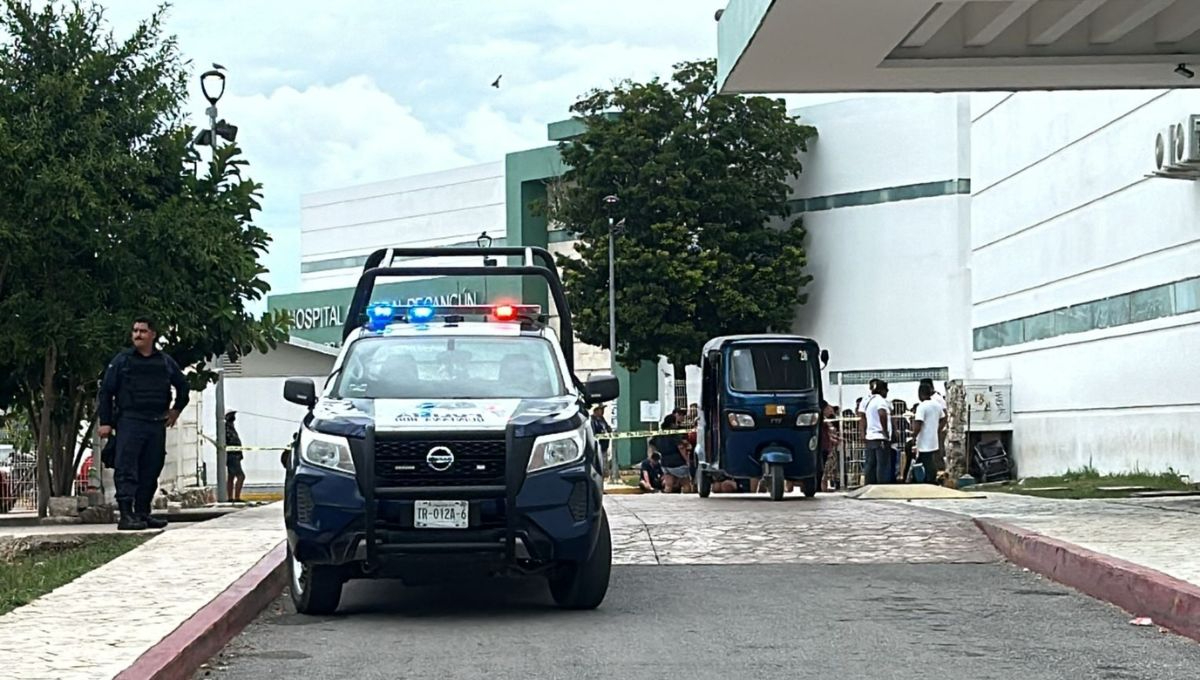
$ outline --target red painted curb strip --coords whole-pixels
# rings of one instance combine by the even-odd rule
[[[220,594],[138,658],[131,666],[117,676],[117,680],[186,680],[192,677],[196,669],[219,651],[281,593],[287,581],[285,543],[281,542],[250,569]]]
[[[1149,616],[1157,625],[1200,642],[1200,587],[1151,569],[1001,522],[976,518],[975,523],[1009,561],[1101,600],[1111,603],[1136,616]]]

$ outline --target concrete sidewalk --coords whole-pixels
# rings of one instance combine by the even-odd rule
[[[18,679],[112,679],[131,667],[147,652],[195,618],[261,562],[284,540],[281,505],[274,504],[242,511],[207,522],[175,526],[155,536],[141,546],[0,618],[0,676]]]
[[[1057,500],[991,492],[983,499],[941,500],[915,500],[902,503],[972,517],[1004,555],[1013,562],[1123,608],[1137,616],[1146,616],[1178,633],[1200,640],[1200,513],[1200,500],[1194,497],[1108,500]]]

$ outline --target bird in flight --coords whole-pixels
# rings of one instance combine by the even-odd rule
[[[493,87],[498,89],[500,86],[500,81],[503,75],[499,75],[491,85]]]

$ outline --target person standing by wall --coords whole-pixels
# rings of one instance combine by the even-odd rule
[[[922,384],[919,388],[919,403],[913,425],[916,442],[915,449],[917,458],[924,470],[924,482],[936,484],[939,462],[937,458],[946,425],[945,411],[933,398],[932,386]]]
[[[177,363],[156,347],[157,333],[153,321],[144,316],[133,321],[131,333],[133,347],[118,353],[107,367],[100,387],[98,409],[99,435],[106,439],[116,432],[116,455],[114,477],[117,503],[120,511],[118,530],[140,530],[165,527],[167,522],[151,517],[151,504],[165,460],[165,429],[174,425],[190,399],[190,388]],[[173,406],[171,391],[173,387],[175,391]]]
[[[241,493],[245,478],[242,462],[245,454],[240,450],[229,450],[228,447],[242,447],[243,445],[235,426],[236,412],[231,410],[226,413],[225,417],[226,423],[225,427],[227,454],[226,464],[228,473],[226,482],[227,490],[227,497],[233,502],[242,502]]]
[[[890,471],[893,462],[891,445],[892,433],[890,418],[891,406],[887,399],[888,385],[885,380],[877,380],[873,389],[873,394],[863,407],[866,423],[865,484],[885,484],[891,476]]]

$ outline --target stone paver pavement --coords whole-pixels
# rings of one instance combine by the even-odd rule
[[[614,542],[614,561],[618,564],[782,564],[921,563],[986,563],[1000,559],[990,544],[967,517],[957,520],[918,509],[870,501],[855,501],[840,495],[821,495],[809,500],[797,494],[781,502],[772,502],[764,495],[715,495],[705,500],[693,495],[614,495],[605,498]]]
[[[913,505],[946,511],[966,516],[998,520],[1094,551],[1149,568],[1200,586],[1200,502],[1196,498],[1104,500],[1057,500],[991,492],[983,499],[908,501]],[[897,507],[904,507],[903,503],[893,503]]]
[[[101,567],[0,618],[0,678],[66,680],[75,678],[93,680],[112,678],[232,584],[284,538],[281,507],[275,505],[247,510],[207,522],[172,528]]]

